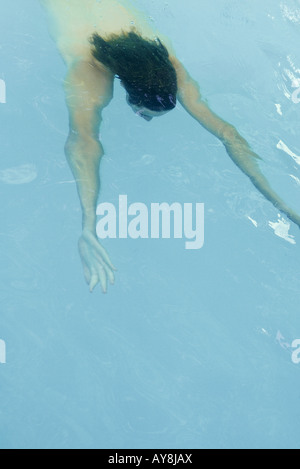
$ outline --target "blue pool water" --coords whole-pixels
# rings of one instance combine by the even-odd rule
[[[0,198],[0,339],[6,343],[6,364],[0,364],[0,448],[300,448],[300,364],[292,363],[292,342],[300,337],[299,229],[278,216],[276,209],[262,197],[229,158],[221,144],[180,109],[150,123],[136,117],[127,106],[122,88],[116,83],[114,102],[105,111],[101,136],[106,152],[101,168],[101,201],[116,203],[120,194],[128,194],[128,201],[149,204],[153,202],[205,203],[205,245],[200,251],[185,251],[183,240],[107,240],[103,242],[117,268],[116,284],[105,297],[98,288],[91,296],[83,279],[77,248],[81,219],[75,184],[62,152],[69,127],[61,84],[66,69],[48,33],[44,14],[37,0],[15,0],[0,6],[0,78],[6,82],[6,104],[0,104]],[[294,209],[300,211],[300,152],[299,139],[300,105],[293,94],[300,85],[300,51],[299,47],[300,1],[248,0],[185,0],[135,0],[135,4],[146,11],[158,28],[171,38],[179,58],[201,86],[202,93],[216,113],[235,125],[263,158],[262,169],[274,187]]]

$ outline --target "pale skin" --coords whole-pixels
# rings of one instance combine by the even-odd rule
[[[65,60],[68,70],[64,86],[70,121],[69,135],[66,144],[65,151],[68,162],[75,178],[82,209],[83,232],[79,240],[79,250],[83,266],[85,277],[91,292],[100,284],[103,292],[107,293],[108,283],[113,284],[115,279],[115,268],[105,250],[98,240],[96,232],[96,210],[100,188],[100,178],[99,174],[100,162],[104,154],[103,146],[99,139],[99,133],[102,120],[102,113],[112,100],[113,96],[114,75],[102,64],[93,57],[90,49],[77,51],[69,47]],[[254,185],[278,210],[282,212],[292,221],[300,227],[300,216],[288,207],[285,203],[273,190],[259,168],[260,157],[252,151],[248,143],[239,133],[236,128],[215,114],[202,98],[199,85],[191,76],[172,51],[170,59],[176,71],[178,84],[178,100],[185,110],[203,127],[211,133],[223,143],[228,154],[233,161],[250,179]],[[131,106],[134,112],[149,121],[166,113],[156,113],[143,107]]]

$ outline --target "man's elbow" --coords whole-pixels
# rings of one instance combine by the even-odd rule
[[[221,129],[221,139],[225,145],[227,143],[232,143],[236,141],[240,136],[237,130],[233,125],[227,124]]]

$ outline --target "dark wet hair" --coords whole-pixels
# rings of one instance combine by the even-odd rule
[[[96,33],[91,37],[90,42],[92,45],[92,54],[96,59],[110,69],[110,71],[120,79],[129,95],[129,103],[134,105],[146,107],[147,109],[155,111],[168,111],[176,108],[177,82],[177,78],[175,69],[169,59],[169,55],[168,51],[158,38],[154,40],[144,39],[141,35],[134,31],[123,32],[119,35],[111,35],[108,39],[104,39]]]

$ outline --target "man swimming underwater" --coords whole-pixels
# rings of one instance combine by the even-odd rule
[[[134,112],[147,121],[166,114],[175,108],[177,99],[187,112],[224,144],[228,154],[236,165],[247,175],[258,190],[279,210],[300,227],[300,216],[291,210],[272,189],[260,170],[259,165],[260,157],[252,151],[249,145],[233,126],[223,120],[214,113],[203,100],[197,82],[193,80],[178,59],[168,39],[153,30],[141,13],[136,11],[128,0],[40,0],[46,9],[52,35],[67,66],[67,74],[64,85],[70,121],[70,129],[65,149],[68,162],[75,177],[83,215],[83,232],[78,244],[86,280],[92,292],[99,282],[105,293],[109,282],[114,283],[114,268],[107,253],[98,240],[96,233],[96,210],[100,186],[99,167],[104,151],[98,135],[103,111],[113,98],[113,86],[115,77],[119,78],[127,94],[127,102]]]

